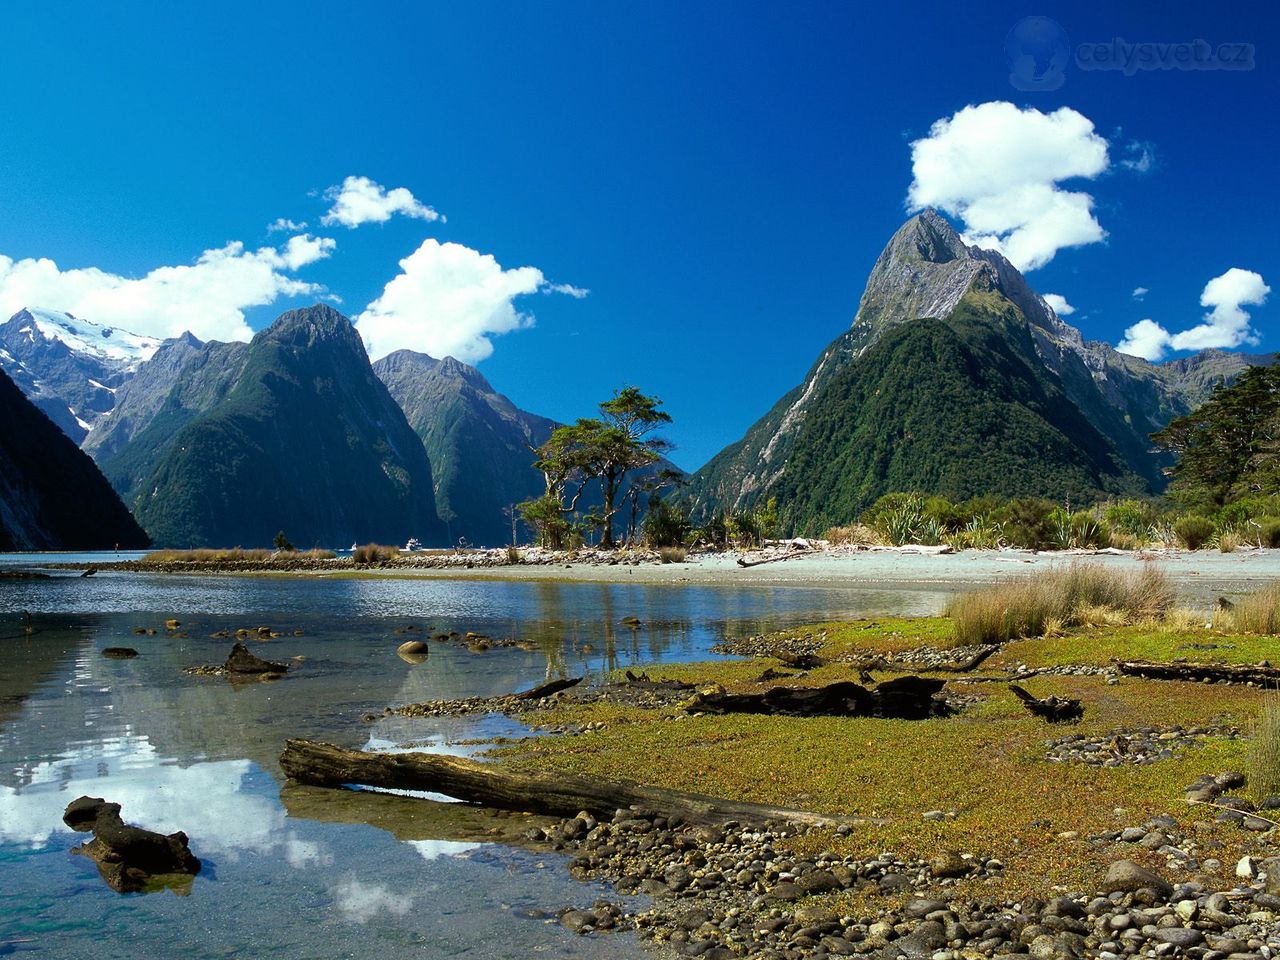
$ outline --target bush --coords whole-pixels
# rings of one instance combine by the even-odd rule
[[[1245,633],[1270,635],[1280,633],[1280,583],[1276,583],[1247,595],[1237,601],[1231,610],[1229,619],[1236,630]]]
[[[1187,515],[1180,518],[1174,523],[1173,530],[1179,542],[1189,550],[1197,550],[1206,545],[1212,538],[1215,532],[1214,524],[1208,518],[1197,515]]]
[[[1234,553],[1241,545],[1241,537],[1234,531],[1225,531],[1218,536],[1218,548],[1221,553]]]
[[[980,589],[954,598],[944,612],[954,620],[956,644],[999,643],[1022,637],[1042,636],[1051,622],[1059,628],[1079,625],[1085,617],[1095,622],[1112,614],[1118,623],[1165,616],[1173,607],[1174,593],[1168,578],[1159,569],[1146,565],[1137,573],[1118,572],[1099,565],[1075,564]]]
[[[522,557],[520,550],[515,545],[507,546],[506,555],[508,565],[517,565],[521,563]]]
[[[874,545],[880,542],[874,530],[862,524],[829,527],[821,538],[835,546],[852,545],[863,546]]]
[[[649,506],[641,525],[643,540],[651,547],[679,546],[685,542],[690,533],[690,524],[686,515],[670,500],[656,497],[650,500]]]
[[[1157,505],[1150,501],[1128,499],[1108,502],[1101,509],[1102,518],[1112,530],[1138,538],[1145,537],[1158,520],[1159,514]]]
[[[375,565],[386,563],[399,555],[399,548],[392,546],[381,545],[369,543],[358,547],[353,551],[352,559],[357,566]]]
[[[658,553],[661,563],[665,564],[685,562],[688,553],[684,547],[676,546],[666,546],[658,549]]]
[[[1259,805],[1270,797],[1280,795],[1280,694],[1274,691],[1267,694],[1260,709],[1259,716],[1254,726],[1246,763],[1247,779],[1249,791],[1255,803]]]
[[[1258,541],[1261,546],[1274,549],[1280,547],[1280,518],[1274,517],[1265,517],[1257,521],[1257,531]]]

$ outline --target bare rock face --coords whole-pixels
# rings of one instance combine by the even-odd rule
[[[103,880],[119,893],[149,892],[167,887],[182,895],[190,893],[190,878],[201,871],[200,861],[190,852],[187,836],[181,831],[165,835],[126,824],[121,820],[121,805],[98,798],[83,796],[71,802],[64,812],[63,821],[75,831],[93,833],[93,839],[71,851],[94,861]]]

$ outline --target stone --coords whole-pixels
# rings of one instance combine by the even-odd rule
[[[1159,928],[1152,934],[1152,939],[1159,943],[1166,943],[1184,949],[1200,945],[1205,940],[1202,932],[1193,928],[1176,926]]]
[[[63,813],[64,823],[78,832],[93,832],[93,839],[71,851],[93,860],[103,881],[119,893],[143,892],[167,887],[180,894],[189,894],[191,878],[201,870],[201,863],[190,851],[187,836],[180,831],[164,835],[122,822],[120,805],[97,798],[82,796],[68,804]]]
[[[224,669],[229,673],[250,674],[285,674],[289,668],[287,664],[263,659],[256,656],[241,642],[236,642],[224,665]]]
[[[962,876],[968,873],[970,869],[970,862],[959,853],[955,851],[949,851],[939,854],[930,860],[929,868],[934,877],[941,878],[954,878]]]
[[[1162,878],[1131,860],[1117,860],[1109,866],[1103,884],[1103,891],[1107,893],[1132,893],[1142,889],[1151,889],[1156,891],[1162,896],[1167,897],[1172,894],[1172,886]]]
[[[429,647],[424,641],[414,639],[404,642],[397,649],[396,653],[399,658],[410,663],[422,663],[429,657]]]
[[[102,656],[109,659],[130,659],[140,655],[136,649],[128,647],[107,647],[102,650]]]

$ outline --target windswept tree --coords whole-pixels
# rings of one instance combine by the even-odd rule
[[[1276,492],[1280,484],[1280,368],[1254,366],[1243,372],[1232,386],[1219,385],[1202,405],[1151,436],[1157,446],[1178,456],[1176,464],[1166,472],[1172,477],[1170,496],[1188,506],[1220,506],[1229,501],[1254,494]]]
[[[522,516],[536,527],[545,544],[558,546],[589,482],[598,481],[601,497],[600,509],[601,547],[614,548],[613,519],[620,507],[620,495],[629,474],[654,465],[672,445],[652,432],[671,421],[670,415],[660,409],[663,401],[643,394],[637,387],[627,386],[599,405],[600,417],[579,419],[576,423],[559,427],[543,445],[536,449],[534,466],[542,472],[547,483],[544,497],[521,504]]]

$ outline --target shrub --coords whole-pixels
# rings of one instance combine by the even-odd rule
[[[878,544],[879,540],[874,530],[862,524],[852,524],[852,525],[829,527],[822,537],[834,546],[849,545],[865,546]]]
[[[1002,545],[1002,529],[986,516],[974,516],[963,527],[946,538],[948,545],[957,550],[970,549],[999,549]]]
[[[945,612],[954,620],[956,644],[1001,643],[1021,637],[1042,636],[1051,624],[1057,629],[1092,622],[1124,623],[1164,616],[1173,608],[1174,592],[1168,579],[1161,570],[1148,565],[1135,573],[1118,572],[1099,565],[1075,564],[983,588],[952,599]]]
[[[643,539],[651,547],[677,546],[683,544],[690,533],[690,524],[687,516],[674,504],[668,499],[654,498],[650,500],[649,506],[641,525]]]
[[[1051,518],[1056,508],[1049,501],[1033,498],[1010,501],[1002,511],[1002,529],[1004,540],[1011,545],[1034,549],[1046,549],[1057,545],[1057,532]]]
[[[1280,795],[1280,693],[1271,690],[1266,696],[1260,708],[1259,715],[1255,723],[1246,763],[1248,788],[1253,799],[1259,805],[1269,797]]]
[[[658,553],[661,563],[665,564],[685,562],[688,553],[684,547],[676,546],[666,546],[658,549]]]
[[[277,550],[287,552],[296,552],[296,548],[288,539],[283,530],[278,531],[273,540],[273,545]]]
[[[1218,536],[1218,549],[1223,553],[1234,553],[1241,545],[1241,539],[1239,534],[1234,531],[1225,531]]]
[[[513,545],[508,547],[506,551],[507,563],[511,565],[517,565],[521,563],[522,558],[520,550],[515,546]]]
[[[1237,601],[1231,610],[1229,619],[1236,630],[1244,633],[1263,634],[1280,634],[1280,583],[1274,583],[1267,587],[1245,596]]]
[[[1257,533],[1259,545],[1269,548],[1280,548],[1280,518],[1274,517],[1265,517],[1257,521]]]
[[[398,556],[399,552],[397,547],[369,543],[358,547],[353,552],[352,558],[354,563],[361,566],[383,564]]]
[[[1214,524],[1207,518],[1194,514],[1181,517],[1173,524],[1173,530],[1179,542],[1188,549],[1193,550],[1199,549],[1208,543],[1213,536],[1215,531]]]
[[[1106,503],[1101,510],[1102,518],[1111,529],[1137,538],[1145,536],[1158,519],[1158,509],[1155,502],[1127,499]]]
[[[1109,545],[1111,538],[1109,527],[1088,511],[1080,511],[1070,514],[1064,509],[1056,509],[1050,515],[1048,519],[1054,530],[1053,538],[1057,546],[1065,549],[1088,548],[1096,548]]]

